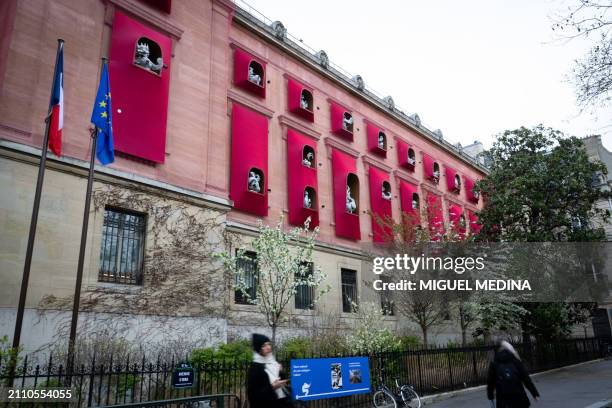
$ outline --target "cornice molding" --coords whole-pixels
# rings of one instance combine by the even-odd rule
[[[373,166],[378,168],[390,174],[393,170],[392,167],[389,166],[379,161],[368,155],[364,155],[363,157],[362,155],[362,160],[366,168],[366,172],[368,170],[368,166]]]
[[[283,73],[283,78],[287,79],[291,79],[302,84],[306,87],[309,88],[314,91],[315,90],[320,91],[315,86],[308,82],[303,79],[299,78],[298,77],[288,73]]]
[[[228,103],[228,116],[231,116],[231,107],[232,103],[237,103],[247,107],[270,118],[272,118],[274,114],[274,111],[263,105],[251,99],[232,89],[229,89],[227,93]]]
[[[331,137],[325,137],[324,141],[328,151],[328,157],[332,158],[331,157],[332,148],[343,152],[357,159],[360,155],[359,151],[351,147],[346,145]]]
[[[181,38],[184,31],[179,25],[171,20],[170,16],[165,16],[163,17],[157,13],[152,11],[141,2],[132,0],[106,0],[107,3],[143,20],[168,35],[177,40]]]
[[[245,45],[234,38],[230,36],[230,48],[234,49],[238,48],[250,54],[266,63],[268,63],[268,59]]]
[[[308,136],[317,141],[321,139],[321,133],[309,128],[305,126],[301,123],[286,115],[279,115],[278,120],[282,127],[287,128],[291,128],[307,136]],[[283,134],[283,138],[286,138],[286,132],[284,128]]]
[[[233,206],[233,201],[209,194],[191,190],[147,177],[131,173],[108,166],[95,165],[94,181],[108,183],[123,186],[127,188],[137,188],[152,194],[162,195],[181,200],[197,205],[217,209],[225,212],[230,211]],[[36,166],[39,164],[41,149],[12,141],[0,139],[0,157],[18,161]],[[49,154],[46,162],[47,169],[53,170],[85,178],[88,176],[89,162],[79,159],[66,156],[58,157]]]
[[[420,186],[423,191],[426,191],[432,194],[442,197],[444,196],[443,192],[438,190],[434,187],[424,183],[421,183]]]
[[[399,184],[399,180],[403,180],[412,184],[418,187],[421,184],[419,180],[405,171],[400,169],[394,169],[393,173]]]
[[[354,108],[350,106],[345,103],[338,101],[338,100],[331,97],[327,97],[327,99],[326,99],[329,104],[333,104],[332,103],[339,106],[343,108],[352,115],[355,110]]]

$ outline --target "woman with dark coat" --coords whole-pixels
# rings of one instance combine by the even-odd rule
[[[275,359],[272,353],[272,346],[270,340],[267,336],[259,334],[253,334],[252,341],[254,352],[253,361],[248,371],[247,392],[250,408],[285,408],[292,407],[291,401],[284,388],[288,380],[283,380],[280,375],[282,367]]]
[[[513,346],[504,340],[496,344],[495,356],[489,367],[487,383],[487,395],[493,407],[493,398],[497,399],[496,408],[527,408],[531,405],[524,388],[525,386],[529,390],[536,402],[540,396],[537,390]]]

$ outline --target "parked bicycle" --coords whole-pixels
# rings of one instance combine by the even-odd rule
[[[400,385],[399,377],[394,377],[395,385],[394,390],[384,384],[382,373],[380,369],[379,378],[379,385],[377,390],[373,395],[373,403],[375,408],[421,408],[421,401],[419,396],[414,389],[413,386],[408,384]]]

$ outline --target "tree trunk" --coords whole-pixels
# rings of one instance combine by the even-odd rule
[[[428,328],[423,326],[421,327],[422,331],[423,339],[423,343],[426,349],[428,346]]]
[[[487,345],[491,343],[491,334],[490,330],[486,329],[483,332],[483,337],[485,345]]]
[[[462,340],[462,347],[465,347],[467,344],[467,326],[465,320],[465,316],[462,305],[459,311]]]
[[[276,324],[272,324],[271,326],[272,332],[272,343],[273,347],[276,347],[276,334],[277,326]]]

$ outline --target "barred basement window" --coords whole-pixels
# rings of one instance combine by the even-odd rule
[[[303,284],[296,288],[297,291],[295,295],[295,309],[307,309],[311,310],[314,309],[314,287]],[[300,266],[304,267],[303,272],[303,276],[299,276],[296,272],[296,278],[304,280],[313,275],[313,262],[302,262]]]
[[[342,306],[343,312],[348,313],[354,312],[353,304],[358,304],[357,279],[357,272],[353,270],[341,268],[341,276]]]
[[[241,272],[241,276],[236,276],[236,284],[238,285],[241,280],[245,290],[237,289],[235,291],[235,303],[240,304],[250,304],[249,300],[254,300],[257,296],[257,281],[259,273],[257,263],[257,253],[250,251],[245,251],[242,258],[237,259],[237,269]]]
[[[99,281],[138,285],[142,284],[144,250],[146,224],[146,215],[113,208],[105,208],[103,226],[100,258]]]

